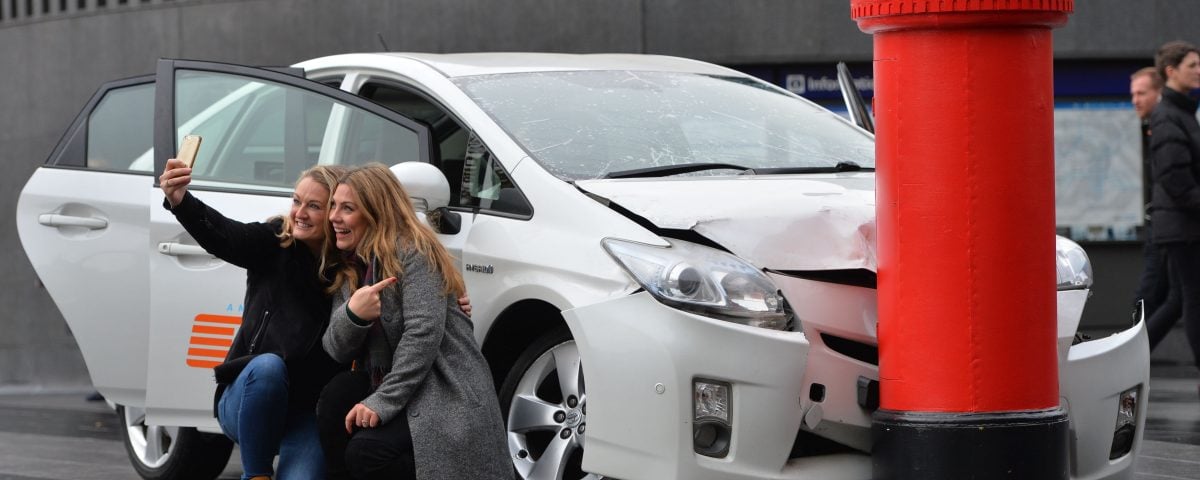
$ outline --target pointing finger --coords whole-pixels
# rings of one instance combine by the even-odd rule
[[[389,277],[384,279],[369,287],[373,291],[378,292],[397,281],[397,277]]]

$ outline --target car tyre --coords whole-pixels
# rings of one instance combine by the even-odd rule
[[[508,434],[508,445],[519,478],[553,478],[557,480],[599,479],[604,477],[582,471],[581,465],[586,433],[586,392],[578,348],[568,329],[562,326],[544,334],[533,342],[519,356],[500,389],[501,406]]]
[[[131,463],[139,475],[145,480],[213,480],[223,472],[231,454],[233,443],[223,435],[203,433],[191,427],[176,427],[149,425],[145,424],[145,410],[136,407],[118,406],[117,411],[120,421],[121,438]]]

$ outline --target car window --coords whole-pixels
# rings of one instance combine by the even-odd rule
[[[409,91],[386,83],[376,82],[368,82],[359,90],[359,95],[404,115],[424,122],[433,125],[447,115],[442,109],[418,94]]]
[[[134,171],[147,174],[151,169],[141,167],[135,163],[144,152],[152,148],[153,105],[155,92],[153,77],[145,76],[107,82],[99,88],[72,123],[47,160],[47,165],[113,171]]]
[[[477,136],[471,133],[468,137],[461,179],[458,195],[451,195],[451,205],[474,208],[521,216],[528,216],[532,214],[531,206],[503,168]]]
[[[87,122],[86,167],[92,169],[125,171],[129,169],[134,159],[152,147],[154,84],[149,83],[110,90],[101,100],[89,116]]]
[[[461,125],[441,107],[423,96],[386,82],[367,82],[360,90],[359,95],[405,115],[423,121],[431,126],[438,148],[437,165],[447,177],[451,190],[450,206],[494,211],[523,216],[529,215],[533,210],[499,163],[495,161],[484,143]]]
[[[358,94],[392,110],[430,125],[435,141],[439,148],[438,161],[448,160],[461,162],[465,154],[467,135],[462,125],[442,108],[424,97],[407,89],[377,81],[364,83]]]
[[[193,174],[200,188],[206,185],[242,188],[289,189],[302,171],[317,163],[355,165],[373,162],[388,164],[420,160],[421,156],[418,133],[375,114],[299,87],[246,77],[206,71],[180,70],[176,72],[176,145],[186,134],[197,134],[204,137]]]

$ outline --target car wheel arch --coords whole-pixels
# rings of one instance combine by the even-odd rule
[[[489,365],[493,379],[495,389],[497,393],[509,372],[523,352],[545,333],[556,328],[566,328],[566,323],[559,308],[548,302],[538,299],[526,299],[514,303],[505,308],[492,323],[484,340],[481,350]]]

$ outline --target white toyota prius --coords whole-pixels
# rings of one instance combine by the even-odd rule
[[[98,91],[21,192],[16,219],[24,250],[74,333],[95,386],[117,408],[132,465],[144,479],[213,478],[231,453],[212,415],[213,373],[240,324],[245,273],[200,249],[162,205],[157,176],[185,133],[204,136],[190,191],[231,218],[254,222],[288,211],[293,180],[310,165],[384,162],[397,174],[459,262],[473,303],[476,337],[490,364],[505,418],[513,467],[525,479],[865,479],[871,476],[871,414],[878,405],[874,164],[874,138],[869,132],[800,97],[734,70],[687,59],[643,55],[441,54],[342,54],[311,60],[282,70],[178,60],[160,60],[156,75],[111,82]],[[1071,478],[1131,478],[1145,416],[1149,352],[1140,315],[1111,336],[1087,341],[1075,334],[1091,283],[1089,260],[1077,244],[1058,238],[1058,271],[1058,363],[1062,406],[1069,412]]]

